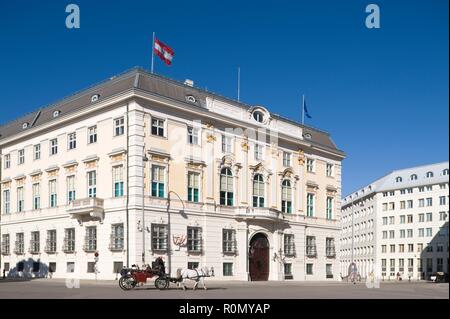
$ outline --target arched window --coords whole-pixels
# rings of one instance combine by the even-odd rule
[[[444,176],[449,175],[449,169],[444,169],[442,173]]]
[[[417,175],[416,174],[412,174],[410,177],[411,180],[417,180]]]
[[[291,184],[289,180],[284,180],[282,183],[282,196],[281,209],[283,213],[292,213],[292,191]]]
[[[264,120],[264,114],[262,112],[258,111],[254,111],[253,114],[253,118],[258,122],[262,123]]]
[[[430,171],[426,173],[426,177],[429,178],[431,178],[435,175]]]
[[[264,207],[264,181],[262,175],[258,174],[257,173],[254,177],[253,182],[253,207]]]
[[[233,206],[233,201],[234,197],[233,190],[233,178],[232,173],[230,168],[224,168],[221,170],[220,179],[220,204],[223,205],[229,206]]]
[[[396,182],[402,182],[402,178],[400,177],[396,177]]]

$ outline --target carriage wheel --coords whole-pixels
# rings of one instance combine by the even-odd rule
[[[170,283],[168,279],[166,278],[157,278],[155,281],[155,287],[158,289],[162,290],[168,288]]]
[[[119,283],[120,288],[124,290],[129,290],[133,289],[136,285],[137,283],[133,277],[128,275],[120,278]]]

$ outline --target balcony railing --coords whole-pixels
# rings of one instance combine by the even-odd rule
[[[262,207],[237,207],[235,215],[236,218],[250,219],[273,220],[283,220],[284,216],[282,212],[278,210],[272,208]]]
[[[57,253],[56,252],[56,241],[47,241],[46,244],[44,251],[49,254]]]
[[[84,251],[87,252],[93,252],[97,250],[97,242],[96,238],[85,237],[83,248]]]
[[[93,198],[88,198],[78,199],[70,202],[68,210],[67,210],[74,219],[82,220],[86,218],[90,220],[95,219],[99,219],[103,222],[104,214],[104,200],[99,198],[91,197]]]
[[[306,250],[306,254],[308,258],[309,257],[312,258],[317,257],[317,250],[315,246],[307,246]]]
[[[326,257],[329,258],[335,258],[336,256],[335,248],[334,247],[332,248],[327,248],[326,251]]]
[[[10,253],[9,246],[7,247],[2,247],[2,254],[3,256],[7,256],[11,254]]]
[[[40,252],[40,245],[38,241],[32,241],[34,240],[30,241],[30,244],[29,253],[34,254],[39,254]]]

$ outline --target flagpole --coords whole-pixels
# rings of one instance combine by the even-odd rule
[[[151,67],[151,72],[153,75],[154,67],[154,50],[155,36],[155,32],[153,32],[152,48],[152,52]]]
[[[240,100],[240,67],[238,67],[238,82],[237,95],[237,99],[239,103]]]
[[[304,125],[304,115],[305,111],[304,106],[304,94],[302,94],[302,125]]]

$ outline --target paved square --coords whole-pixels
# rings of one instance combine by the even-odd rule
[[[28,281],[10,281],[0,280],[0,299],[33,298],[84,299],[122,298],[139,299],[262,299],[374,299],[449,299],[449,287],[447,283],[411,282],[380,282],[380,288],[367,288],[365,283],[354,284],[341,282],[276,282],[206,281],[207,291],[200,289],[192,291],[193,282],[187,283],[189,290],[183,291],[172,284],[169,289],[161,291],[156,289],[152,280],[143,286],[130,291],[124,291],[119,288],[117,281],[95,281],[81,280],[78,288],[67,288],[65,279],[39,279]]]

